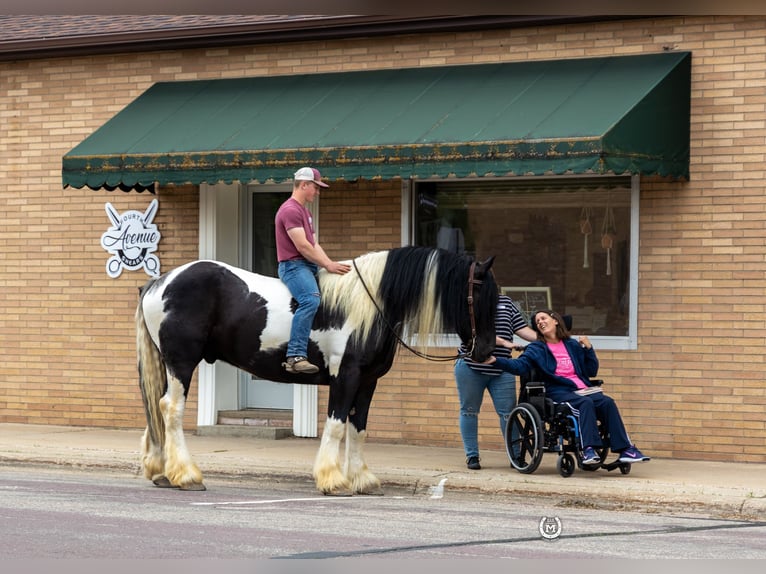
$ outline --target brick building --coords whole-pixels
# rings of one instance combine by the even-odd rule
[[[138,288],[149,278],[142,269],[109,277],[101,237],[111,224],[105,209],[144,212],[156,197],[161,271],[200,257],[212,257],[267,273],[272,261],[266,249],[274,206],[289,190],[294,163],[316,163],[332,184],[316,206],[320,241],[334,259],[411,243],[439,244],[445,236],[478,258],[496,253],[498,282],[526,305],[548,304],[574,316],[576,330],[589,334],[599,352],[601,375],[619,404],[632,438],[651,456],[766,463],[766,387],[763,382],[764,274],[766,268],[764,170],[766,119],[766,16],[673,16],[630,18],[528,19],[477,17],[433,20],[353,17],[1,17],[0,31],[1,319],[0,422],[143,428],[144,422],[135,369],[134,315]],[[378,387],[371,412],[369,440],[454,447],[461,457],[457,399],[450,363],[429,363],[403,351]],[[173,148],[182,129],[201,142],[219,126],[254,116],[230,114],[240,88],[245,98],[293,79],[310,82],[313,93],[327,94],[334,123],[347,139],[323,145],[310,124],[297,133],[294,120],[318,119],[297,105],[320,105],[319,97],[291,100],[303,83],[282,93],[266,111],[281,137],[306,135],[305,150],[281,163],[266,161],[269,144],[254,127],[243,135],[254,148],[252,171],[200,176],[205,159]],[[216,424],[219,410],[245,408],[284,408],[298,410],[302,433],[311,436],[324,420],[324,390],[295,397],[291,386],[255,381],[221,364],[202,368],[192,388],[185,418],[188,430]],[[410,110],[393,143],[353,140],[365,132],[353,124],[350,85],[357,79],[375,108],[360,123],[382,129]],[[453,107],[442,129],[458,139],[425,149],[415,130],[444,101]],[[482,448],[503,448],[488,398],[479,422]],[[162,111],[163,90],[180,91],[198,115],[200,127],[191,126],[176,98],[172,112]],[[352,158],[389,146],[384,167]],[[399,147],[430,158],[398,163],[391,149]],[[198,100],[203,85],[226,95]],[[424,96],[400,103],[403,86]],[[476,141],[478,129],[503,135]],[[162,155],[149,170],[145,159],[154,152]],[[116,170],[108,162],[119,155],[126,163]],[[502,83],[523,75],[523,86]],[[528,120],[530,132],[515,134]]]

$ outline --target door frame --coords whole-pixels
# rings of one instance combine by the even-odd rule
[[[240,194],[240,219],[239,223],[240,235],[240,266],[252,272],[252,248],[254,234],[252,220],[253,198],[256,193],[266,193],[285,192],[288,197],[292,190],[292,182],[280,184],[254,184],[242,186]],[[292,384],[292,397],[291,404],[286,404],[285,408],[291,407],[293,412],[293,435],[303,437],[317,437],[317,431],[318,387],[311,385],[302,385]],[[239,395],[242,408],[249,404],[248,394],[252,388],[252,377],[249,373],[239,370]],[[307,206],[312,215],[315,231],[319,235],[318,207],[319,197],[314,202]]]
[[[198,255],[199,259],[221,260],[234,265],[242,266],[247,259],[243,254],[248,238],[252,242],[252,230],[248,228],[249,215],[243,219],[247,211],[243,207],[243,196],[249,195],[253,186],[219,183],[214,185],[202,183],[199,188],[199,220]],[[201,361],[198,367],[198,394],[197,427],[216,426],[218,410],[242,408],[241,371],[221,361],[211,364]],[[316,386],[304,385],[293,385],[293,435],[303,437],[317,437],[318,390]],[[248,255],[251,259],[252,255],[248,247]]]

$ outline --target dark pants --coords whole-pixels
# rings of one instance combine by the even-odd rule
[[[606,428],[609,439],[609,446],[613,452],[619,452],[632,445],[625,428],[619,410],[614,400],[603,393],[596,393],[586,396],[581,396],[565,389],[551,388],[546,388],[546,395],[556,402],[569,404],[580,426],[582,447],[590,446],[595,447],[603,446],[596,421],[600,421]]]

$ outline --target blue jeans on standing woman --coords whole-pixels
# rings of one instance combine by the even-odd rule
[[[307,357],[310,333],[314,318],[320,302],[320,294],[316,277],[318,265],[302,259],[278,262],[278,276],[288,288],[293,298],[297,301],[298,305],[292,320],[290,337],[286,357],[300,356]]]
[[[479,456],[478,437],[478,417],[486,389],[489,393],[499,420],[502,436],[505,437],[505,429],[510,413],[516,405],[516,392],[515,377],[507,371],[495,376],[481,373],[474,370],[462,359],[458,359],[455,364],[454,372],[460,404],[460,429],[466,457]]]

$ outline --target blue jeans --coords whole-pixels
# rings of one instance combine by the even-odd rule
[[[307,356],[309,337],[314,318],[320,302],[320,294],[316,278],[318,266],[305,260],[291,260],[278,263],[278,275],[288,288],[293,298],[297,301],[298,305],[292,320],[290,338],[287,348],[286,356]]]
[[[480,373],[471,368],[463,359],[458,359],[455,364],[454,371],[460,404],[460,429],[466,457],[479,456],[478,437],[478,417],[482,403],[485,390],[489,391],[495,410],[498,416],[502,435],[504,436],[508,418],[516,403],[516,391],[515,378],[512,374],[504,372],[497,376],[493,376]]]

